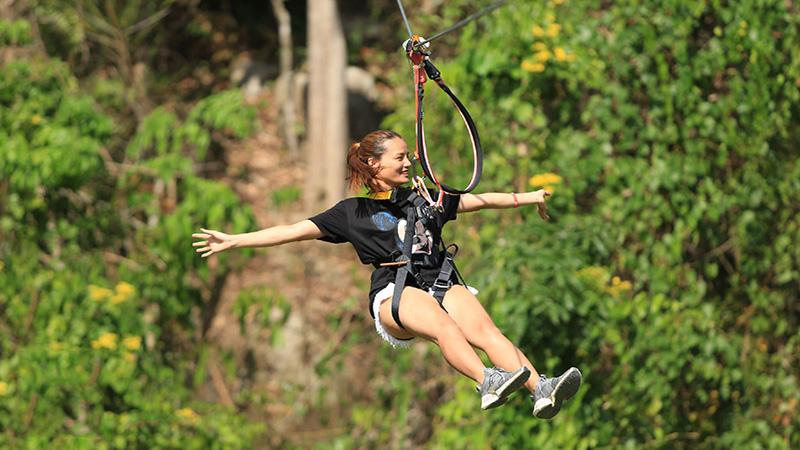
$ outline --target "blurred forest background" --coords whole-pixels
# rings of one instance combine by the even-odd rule
[[[800,83],[800,4],[795,0],[515,0],[433,44],[433,60],[476,119],[486,152],[482,191],[552,189],[550,222],[541,221],[533,209],[467,214],[449,226],[445,239],[462,244],[458,264],[502,330],[549,376],[575,365],[584,372],[584,388],[554,421],[535,420],[527,396],[517,395],[502,409],[480,412],[472,383],[450,370],[434,346],[417,341],[410,351],[395,351],[376,337],[366,306],[369,269],[359,265],[350,247],[308,242],[265,250],[234,252],[204,261],[192,251],[190,234],[202,225],[235,233],[305,219],[341,194],[334,185],[320,198],[308,183],[339,165],[319,161],[344,160],[347,142],[378,126],[396,129],[413,141],[413,84],[400,44],[407,36],[395,0],[339,0],[337,18],[334,1],[130,0],[0,0],[0,448],[130,449],[365,448],[800,449]],[[428,142],[449,185],[457,185],[469,175],[468,139],[447,101],[430,83],[426,103]],[[322,77],[348,89],[348,135],[314,142],[313,113],[346,105],[314,85],[314,59],[334,54],[311,44],[335,45],[343,36],[343,66]],[[470,0],[405,0],[414,31],[428,37],[485,6]]]

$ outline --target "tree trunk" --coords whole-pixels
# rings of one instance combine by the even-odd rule
[[[298,149],[297,134],[295,130],[296,114],[295,95],[294,97],[295,87],[292,48],[291,21],[290,15],[283,3],[284,0],[271,0],[274,13],[277,19],[279,26],[280,58],[280,63],[281,77],[284,81],[284,87],[287,93],[281,106],[283,135],[288,148],[293,158],[297,157]]]
[[[308,169],[305,198],[307,212],[312,213],[331,206],[345,196],[345,161],[347,149],[347,134],[348,126],[346,113],[347,103],[345,82],[346,54],[344,34],[335,0],[308,0],[308,54],[309,76],[308,113],[308,139],[306,143],[306,153]]]

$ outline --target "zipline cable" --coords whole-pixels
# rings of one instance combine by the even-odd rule
[[[409,23],[403,6],[401,2],[401,0],[397,0],[398,5],[403,19],[407,29],[410,38],[414,36],[412,31]]]
[[[499,0],[489,5],[482,10],[473,14],[465,19],[459,22],[445,30],[431,37],[425,39],[414,47],[429,43],[450,32],[462,27],[472,21],[497,8],[506,3],[506,0]],[[401,5],[401,11],[405,20],[405,12],[403,11]],[[410,26],[408,27],[410,36],[411,34]],[[405,23],[408,26],[408,22]],[[397,1],[400,3],[400,0]]]

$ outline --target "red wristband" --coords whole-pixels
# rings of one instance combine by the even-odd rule
[[[514,206],[512,207],[516,208],[519,206],[519,202],[517,197],[515,193],[513,192],[511,192],[511,194],[513,198],[514,202]]]

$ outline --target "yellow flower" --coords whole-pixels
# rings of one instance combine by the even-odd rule
[[[111,303],[115,305],[125,301],[126,299],[126,295],[121,293],[115,293],[111,299]]]
[[[544,31],[540,26],[536,25],[534,25],[532,29],[532,32],[535,37],[540,37],[544,35]]]
[[[530,178],[529,183],[533,187],[542,186],[546,186],[551,187],[554,185],[559,184],[563,181],[562,177],[556,174],[552,173],[545,173],[536,175]]]
[[[553,2],[555,5],[559,5],[563,3],[565,1],[563,0],[553,0]]]
[[[2,270],[4,266],[4,264],[1,260],[0,262],[0,270]]]
[[[566,51],[562,48],[557,46],[554,50],[554,54],[555,58],[559,61],[563,61],[567,60],[567,55]]]
[[[533,63],[528,61],[524,61],[521,66],[524,70],[532,72],[541,72],[545,70],[545,68],[544,64],[538,63]]]
[[[50,348],[55,351],[60,351],[66,348],[66,345],[63,343],[55,341],[54,341],[50,343]]]
[[[119,282],[115,288],[116,292],[120,294],[132,294],[134,291],[134,287],[130,284],[126,282]]]
[[[139,336],[128,336],[123,339],[123,345],[130,350],[134,351],[135,350],[139,349],[141,344],[141,337]]]
[[[611,281],[611,286],[604,289],[612,295],[617,296],[624,294],[632,290],[632,283],[629,281],[622,281],[619,276],[614,276]]]
[[[740,25],[741,28],[747,28],[748,26],[747,22],[745,21],[741,21],[739,25]]]
[[[199,423],[200,419],[199,415],[190,408],[184,408],[176,411],[176,415],[181,419],[193,425]]]
[[[542,187],[544,188],[543,189],[550,193],[551,195],[553,194],[555,190],[555,186],[551,185],[546,185]]]
[[[546,36],[551,37],[556,37],[559,33],[562,28],[561,24],[556,24],[554,23],[549,25],[546,32],[545,31]]]
[[[114,333],[106,333],[96,340],[91,341],[91,346],[96,349],[102,348],[115,349],[117,348],[117,343],[118,335]]]
[[[130,353],[125,353],[124,356],[125,361],[132,364],[136,361],[136,357],[134,354]]]
[[[101,301],[113,294],[111,290],[94,285],[89,285],[88,287],[92,300],[97,301]]]
[[[547,45],[541,42],[537,42],[537,43],[532,44],[531,49],[534,51],[542,51],[547,50]]]
[[[8,390],[8,386],[6,382],[0,382],[0,396],[4,396],[7,394]]]
[[[535,54],[534,57],[537,61],[544,62],[545,62],[551,57],[551,53],[547,50],[543,50]]]
[[[34,114],[36,115],[32,116],[31,121],[32,124],[37,125],[41,122],[41,116],[38,114]]]
[[[549,12],[546,16],[546,21],[551,22],[555,22],[556,19],[554,14],[550,13]]]
[[[721,36],[722,34],[722,30],[719,26],[715,26],[713,31],[715,36]]]

